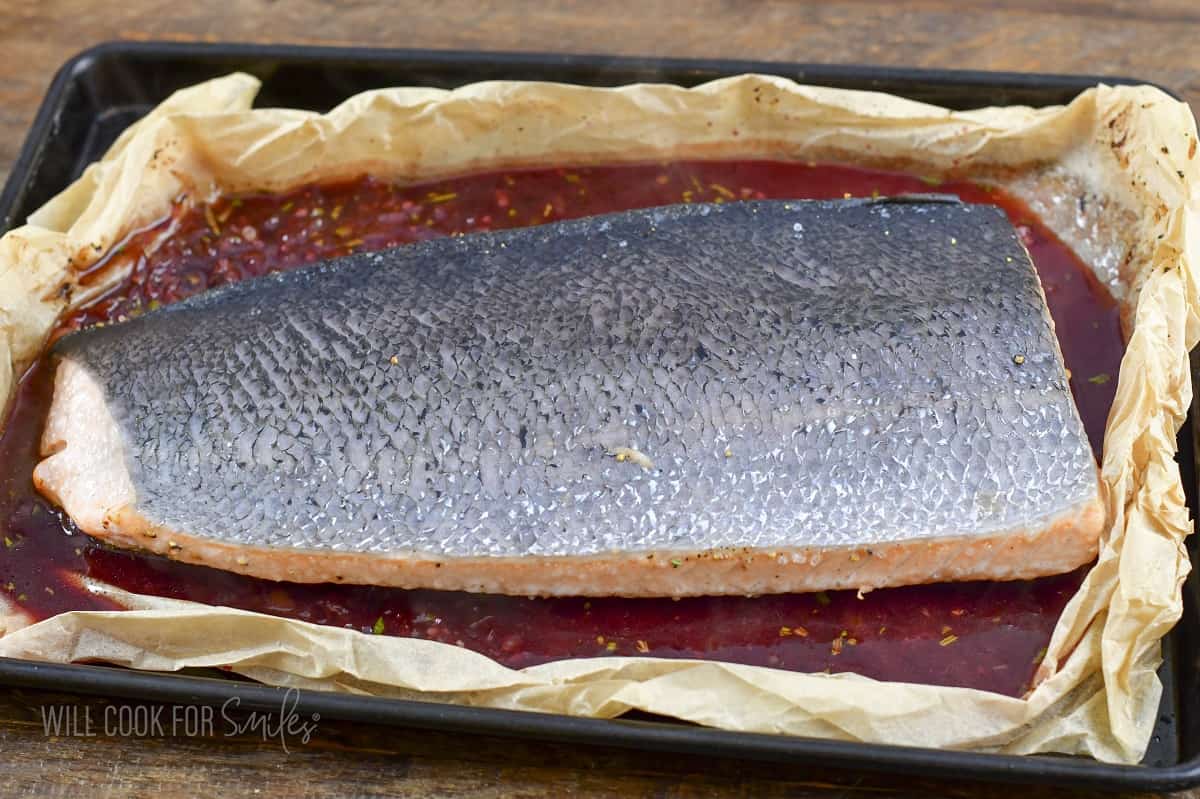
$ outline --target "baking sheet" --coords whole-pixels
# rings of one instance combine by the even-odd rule
[[[965,748],[1088,752],[1111,760],[1137,760],[1157,707],[1157,640],[1179,613],[1178,584],[1188,568],[1181,543],[1188,526],[1172,450],[1189,394],[1185,349],[1195,341],[1195,127],[1187,108],[1151,88],[1097,88],[1063,109],[992,109],[958,114],[881,95],[799,87],[779,79],[744,76],[691,90],[643,86],[614,91],[539,84],[489,83],[455,91],[397,90],[360,95],[324,117],[298,112],[247,111],[257,84],[247,76],[232,76],[179,94],[122,137],[104,161],[0,244],[0,336],[17,364],[32,356],[66,300],[55,294],[72,270],[88,265],[134,224],[153,218],[177,192],[281,188],[311,179],[371,172],[401,180],[422,180],[484,168],[684,157],[773,157],[833,160],[933,174],[960,174],[1007,184],[1032,203],[1123,298],[1132,334],[1106,439],[1104,474],[1114,526],[1099,564],[1055,631],[1039,687],[1024,701],[959,689],[888,685],[850,676],[803,675],[721,664],[617,658],[559,663],[511,673],[470,652],[427,642],[379,638],[250,614],[128,598],[158,609],[119,614],[68,614],[0,638],[2,653],[60,659],[97,656],[144,667],[173,668],[192,662],[223,662],[250,676],[276,682],[594,715],[612,715],[632,706],[724,727]],[[162,614],[208,620],[176,639],[163,638]],[[1069,213],[1080,193],[1088,197],[1089,216]],[[730,699],[714,704],[710,690]]]

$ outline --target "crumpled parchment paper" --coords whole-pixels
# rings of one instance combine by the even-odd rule
[[[565,661],[515,671],[462,648],[426,641],[378,636],[206,605],[132,595],[105,585],[90,586],[119,600],[129,611],[66,613],[26,627],[11,608],[0,655],[55,661],[103,660],[149,670],[218,665],[272,684],[581,715],[614,716],[634,708],[728,729],[989,751],[1080,753],[1108,761],[1135,762],[1146,747],[1159,702],[1159,641],[1181,614],[1180,587],[1189,567],[1184,538],[1191,529],[1175,457],[1175,438],[1192,398],[1187,354],[1200,337],[1197,272],[1200,267],[1200,171],[1194,118],[1186,106],[1151,87],[1095,87],[1062,108],[1005,107],[958,113],[881,94],[799,86],[784,79],[747,75],[687,90],[658,84],[602,89],[543,83],[489,82],[447,91],[415,88],[376,91],[355,96],[325,115],[282,109],[251,110],[258,81],[238,73],[178,92],[124,134],[100,162],[0,241],[0,404],[11,398],[16,378],[39,353],[57,317],[122,280],[119,268],[85,289],[76,278],[132,229],[161,217],[175,197],[252,190],[282,190],[300,183],[368,174],[399,181],[420,181],[479,170],[696,158],[776,158],[846,163],[996,183],[1022,196],[1087,261],[1121,301],[1128,342],[1106,435],[1102,471],[1111,523],[1097,563],[1056,627],[1034,689],[1020,700],[974,690],[879,682],[851,675],[811,675],[715,662],[616,657]]]

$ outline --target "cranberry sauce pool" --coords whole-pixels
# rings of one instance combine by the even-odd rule
[[[1016,696],[1025,691],[1063,607],[1077,589],[1084,571],[1027,582],[943,584],[879,590],[858,598],[854,592],[681,599],[541,599],[354,586],[275,583],[105,547],[83,534],[32,489],[31,475],[53,378],[49,365],[39,363],[25,376],[0,443],[0,534],[0,589],[37,619],[65,610],[111,608],[78,586],[82,574],[131,591],[241,608],[374,633],[425,638],[471,648],[516,668],[573,656],[626,655],[703,658],[805,671],[852,672],[880,679],[978,688]],[[437,237],[530,225],[602,213],[681,202],[725,202],[762,198],[820,199],[936,191],[1002,207],[1017,228],[1039,272],[1072,380],[1073,392],[1094,449],[1098,456],[1123,348],[1117,304],[1084,264],[1020,202],[998,190],[963,182],[932,185],[922,178],[835,166],[749,161],[532,170],[471,176],[404,188],[366,178],[341,184],[308,186],[288,194],[227,197],[197,208],[180,205],[160,224],[131,236],[98,270],[124,258],[133,268],[129,279],[104,298],[66,320],[59,332],[123,319],[226,283],[362,250],[373,250]]]

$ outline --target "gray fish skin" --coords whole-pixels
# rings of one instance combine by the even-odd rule
[[[1074,405],[1036,273],[1007,218],[995,207],[913,201],[764,202],[664,207],[519,230],[440,240],[351,257],[224,288],[122,324],[71,334],[54,351],[98,384],[118,431],[139,517],[153,528],[248,551],[366,556],[378,561],[521,562],[727,552],[787,553],[819,577],[820,553],[908,543],[994,541],[1004,534],[1065,527],[1084,540],[1070,562],[1040,567],[1057,572],[1085,562],[1094,550],[1099,488],[1095,464]],[[555,586],[380,577],[377,564],[359,574],[344,560],[287,577],[555,594]],[[570,593],[727,593],[746,587],[711,584],[699,568],[667,589],[624,584],[618,569],[593,591],[564,585]],[[898,576],[904,582],[981,576],[967,564]],[[84,527],[102,537],[119,523]],[[56,499],[71,492],[39,480]],[[1027,576],[1004,566],[994,577]]]

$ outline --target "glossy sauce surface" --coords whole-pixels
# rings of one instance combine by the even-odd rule
[[[1084,572],[1027,582],[942,584],[875,591],[859,599],[851,592],[772,596],[672,599],[535,599],[353,586],[274,583],[105,547],[79,532],[32,489],[30,478],[52,382],[52,367],[39,362],[24,379],[0,443],[0,588],[39,619],[64,610],[109,607],[79,587],[74,575],[85,574],[135,592],[220,604],[371,632],[433,639],[474,649],[515,668],[572,656],[639,655],[704,658],[806,671],[852,672],[881,679],[972,687],[1013,695],[1024,692],[1062,608],[1077,588]],[[935,184],[922,178],[826,165],[749,161],[680,163],[571,169],[544,169],[468,176],[427,185],[400,187],[366,178],[342,184],[305,187],[289,194],[222,198],[196,209],[181,204],[157,226],[131,235],[99,270],[122,258],[133,265],[130,278],[104,298],[65,321],[61,331],[119,320],[215,286],[330,257],[444,236],[507,228],[653,205],[769,198],[830,198],[927,192],[954,193],[967,201],[997,204],[1009,214],[1038,267],[1086,429],[1098,455],[1123,347],[1116,303],[1088,269],[1020,202],[1000,191],[968,183]]]

